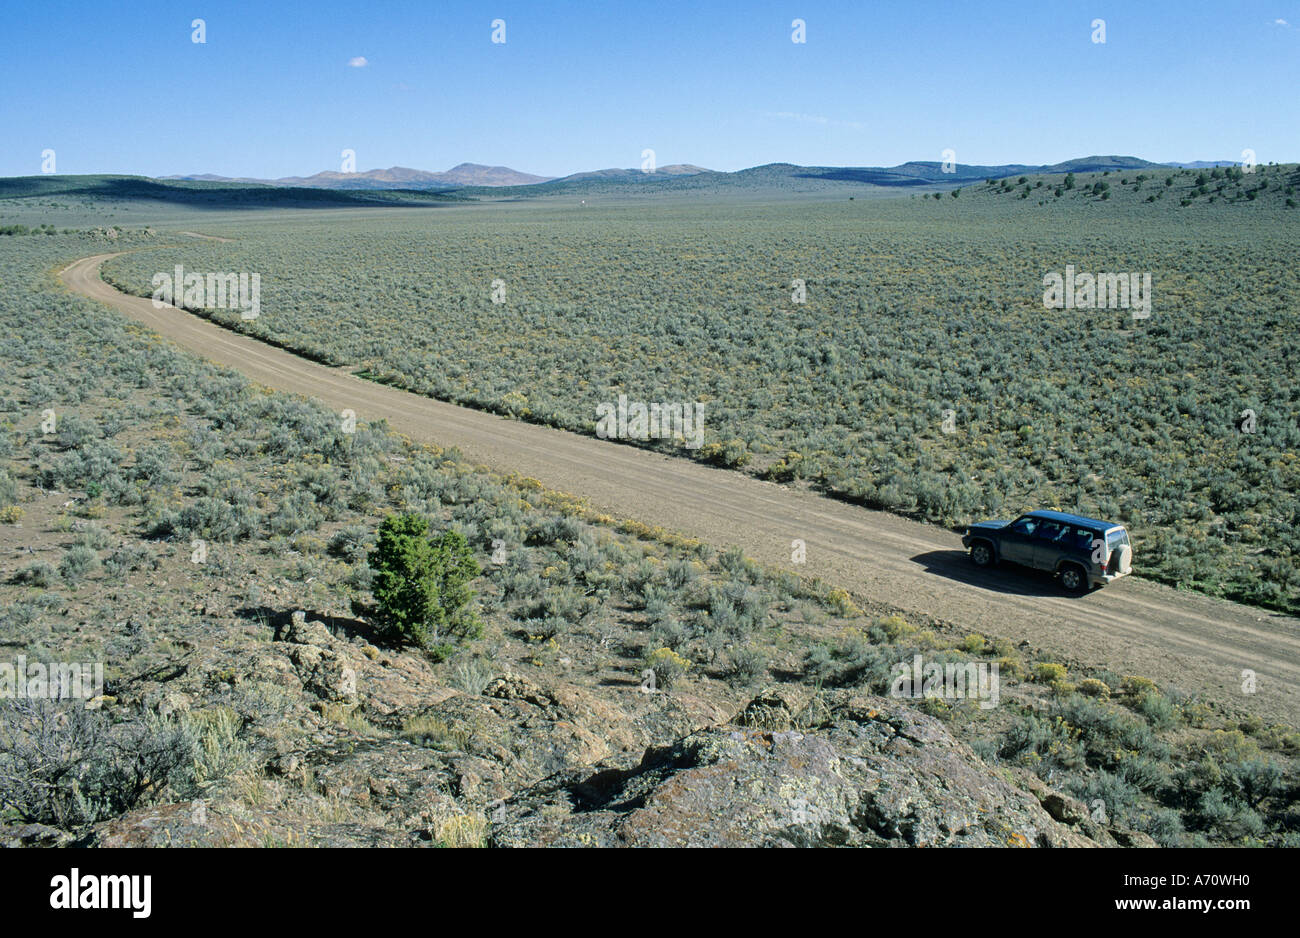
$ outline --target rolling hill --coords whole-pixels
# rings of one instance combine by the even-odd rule
[[[580,173],[529,186],[467,187],[457,190],[459,195],[481,199],[511,199],[553,196],[637,196],[655,193],[815,193],[819,192],[877,190],[879,195],[891,190],[923,187],[944,188],[1025,174],[1057,174],[1157,168],[1162,165],[1125,156],[1090,156],[1052,165],[1005,164],[996,166],[955,164],[948,173],[940,162],[913,161],[893,167],[835,167],[772,163],[732,172],[716,172],[689,166],[662,167],[653,174],[634,170],[607,170],[594,173]]]
[[[0,178],[0,201],[53,197],[72,198],[98,202],[163,202],[196,206],[210,205],[230,208],[389,205],[459,201],[460,197],[441,191],[379,187],[372,190],[344,190],[320,188],[279,186],[239,181],[161,179],[124,175],[51,175]]]

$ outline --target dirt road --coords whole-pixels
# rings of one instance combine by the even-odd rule
[[[1051,581],[1017,571],[976,572],[965,557],[957,534],[674,457],[485,414],[372,383],[232,332],[174,307],[155,309],[150,300],[124,295],[100,280],[100,264],[115,254],[101,254],[74,262],[60,274],[69,289],[114,308],[207,359],[235,369],[264,386],[314,397],[336,410],[353,409],[361,420],[386,418],[392,427],[414,438],[460,448],[466,455],[502,471],[534,477],[550,488],[582,496],[612,515],[637,519],[723,546],[734,543],[760,561],[817,575],[865,599],[948,620],[973,631],[1029,642],[1059,659],[1143,676],[1270,719],[1300,724],[1300,620],[1131,578],[1076,599],[1062,595]],[[794,539],[805,541],[807,562],[796,569],[790,562]],[[1257,673],[1257,693],[1242,693],[1243,670]]]

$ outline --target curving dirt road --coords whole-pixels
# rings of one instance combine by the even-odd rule
[[[534,477],[550,488],[586,497],[594,507],[721,545],[737,543],[759,561],[820,576],[868,601],[897,607],[919,618],[934,616],[975,632],[1027,642],[1067,663],[1107,667],[1119,673],[1134,673],[1270,719],[1300,724],[1300,620],[1131,578],[1076,599],[1062,595],[1053,582],[1024,571],[975,572],[964,555],[958,536],[945,530],[680,459],[471,410],[369,382],[230,331],[174,307],[155,309],[150,300],[124,295],[102,281],[98,270],[112,253],[83,258],[61,271],[62,280],[71,290],[116,309],[209,360],[237,370],[261,385],[317,398],[336,410],[353,409],[361,420],[385,418],[392,427],[414,438],[460,448],[466,455],[502,471]],[[806,541],[806,565],[791,565],[791,541]],[[1257,672],[1257,693],[1242,693],[1242,671]]]

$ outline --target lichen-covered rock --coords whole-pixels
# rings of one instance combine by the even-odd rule
[[[538,686],[523,676],[507,672],[506,674],[490,681],[483,691],[484,696],[505,700],[522,700],[540,707],[549,707],[552,703],[551,698],[543,693]]]
[[[195,729],[210,726],[211,711],[238,716],[240,735],[220,754],[231,773],[201,788],[206,807],[151,800],[119,817],[94,824],[93,843],[108,845],[296,845],[463,844],[487,841],[502,846],[586,845],[861,846],[1151,845],[1150,838],[1111,828],[1108,820],[1023,769],[988,766],[938,722],[903,701],[792,684],[770,685],[747,701],[733,689],[694,681],[651,693],[635,681],[587,683],[536,667],[506,671],[485,685],[447,686],[456,673],[413,650],[374,650],[363,623],[338,619],[338,634],[299,613],[273,635],[252,636],[235,622],[112,689],[121,698],[112,708],[143,708]],[[50,830],[9,824],[3,843],[58,843]],[[158,795],[179,800],[196,792],[180,787]]]
[[[1080,833],[1103,846],[1116,846],[1118,842],[1108,829],[1096,820],[1083,802],[1051,788],[1033,773],[1025,769],[1012,769],[1011,775],[1020,786],[1034,796],[1053,819],[1075,829]]]
[[[21,847],[66,847],[75,839],[71,833],[47,825],[36,823],[26,823],[0,829],[0,847],[16,848]]]
[[[138,809],[101,825],[95,845],[105,847],[256,847],[279,846],[328,847],[370,847],[409,846],[415,841],[411,832],[346,822],[322,822],[317,818],[309,819],[286,810],[266,809],[255,813],[245,812],[234,816],[200,802],[181,802]]]
[[[1120,846],[1138,848],[1157,848],[1159,844],[1150,836],[1141,832],[1112,827],[1107,830]]]
[[[353,704],[358,702],[358,665],[353,659],[354,647],[333,636],[321,621],[307,621],[303,612],[295,611],[279,645],[291,663],[303,689],[324,700]],[[261,670],[266,671],[272,670],[263,664]]]
[[[285,631],[284,640],[295,644],[321,646],[328,647],[337,641],[323,622],[317,621],[306,621],[305,612],[295,610],[291,615],[291,622]]]
[[[850,694],[829,707],[829,719],[816,729],[773,731],[730,725],[701,730],[667,746],[651,748],[636,768],[561,772],[509,799],[492,819],[491,839],[496,845],[759,846],[1086,846],[1094,842],[1052,819],[1031,795],[1009,784],[934,719],[890,700]],[[760,703],[769,713],[780,709],[769,699]]]

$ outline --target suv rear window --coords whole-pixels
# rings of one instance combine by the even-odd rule
[[[1113,551],[1122,546],[1129,546],[1130,542],[1126,529],[1118,529],[1112,531],[1107,534],[1107,544],[1108,550]]]

